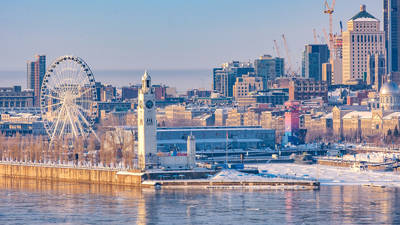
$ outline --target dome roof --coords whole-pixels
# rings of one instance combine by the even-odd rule
[[[382,95],[400,95],[400,90],[398,86],[395,82],[389,81],[382,86],[380,93]]]

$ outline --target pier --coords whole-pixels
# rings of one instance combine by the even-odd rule
[[[319,189],[320,184],[316,181],[288,180],[283,179],[257,180],[213,180],[209,178],[219,171],[205,169],[193,170],[171,171],[153,170],[145,171],[135,170],[123,171],[115,169],[85,168],[77,168],[65,166],[35,165],[28,165],[13,163],[3,163],[0,163],[0,177],[15,178],[68,182],[90,184],[105,184],[146,188],[192,188],[215,189],[246,189],[269,190],[273,189],[286,190],[315,190]]]

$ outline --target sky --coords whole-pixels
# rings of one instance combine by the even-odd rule
[[[295,67],[300,67],[301,55],[305,44],[314,43],[313,28],[323,40],[323,27],[329,32],[329,18],[324,13],[324,0],[168,0],[125,0],[115,0],[111,1],[101,0],[92,1],[72,0],[65,1],[43,0],[0,0],[0,70],[26,70],[26,60],[31,60],[35,54],[46,54],[49,63],[59,56],[69,54],[77,55],[85,60],[92,69],[99,70],[165,69],[170,70],[209,69],[231,60],[251,61],[263,54],[276,55],[273,50],[273,39],[278,41],[281,56],[286,56],[281,36],[285,34],[288,44],[289,55]],[[358,12],[361,4],[367,4],[367,11],[382,21],[382,0],[336,0],[333,25],[334,31],[339,32],[339,20],[345,25],[349,18]]]

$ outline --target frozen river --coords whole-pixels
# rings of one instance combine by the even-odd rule
[[[351,185],[337,186],[330,185],[321,187],[320,191],[261,191],[219,190],[152,190],[146,189],[142,190],[104,185],[84,185],[80,184],[39,182],[32,180],[7,179],[1,178],[0,183],[0,224],[48,224],[52,223],[65,224],[242,224],[353,224],[357,223],[368,224],[400,224],[400,188],[377,188]]]
[[[265,173],[277,175],[281,177],[304,179],[314,179],[320,181],[322,185],[370,185],[368,184],[390,187],[400,187],[400,173],[390,172],[361,171],[356,171],[347,167],[337,167],[320,165],[316,164],[312,165],[286,164],[261,164],[256,167]]]

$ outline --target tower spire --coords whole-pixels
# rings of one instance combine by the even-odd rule
[[[142,77],[142,90],[145,94],[146,93],[150,90],[152,85],[151,84],[151,78],[147,70],[145,70],[144,75]]]

